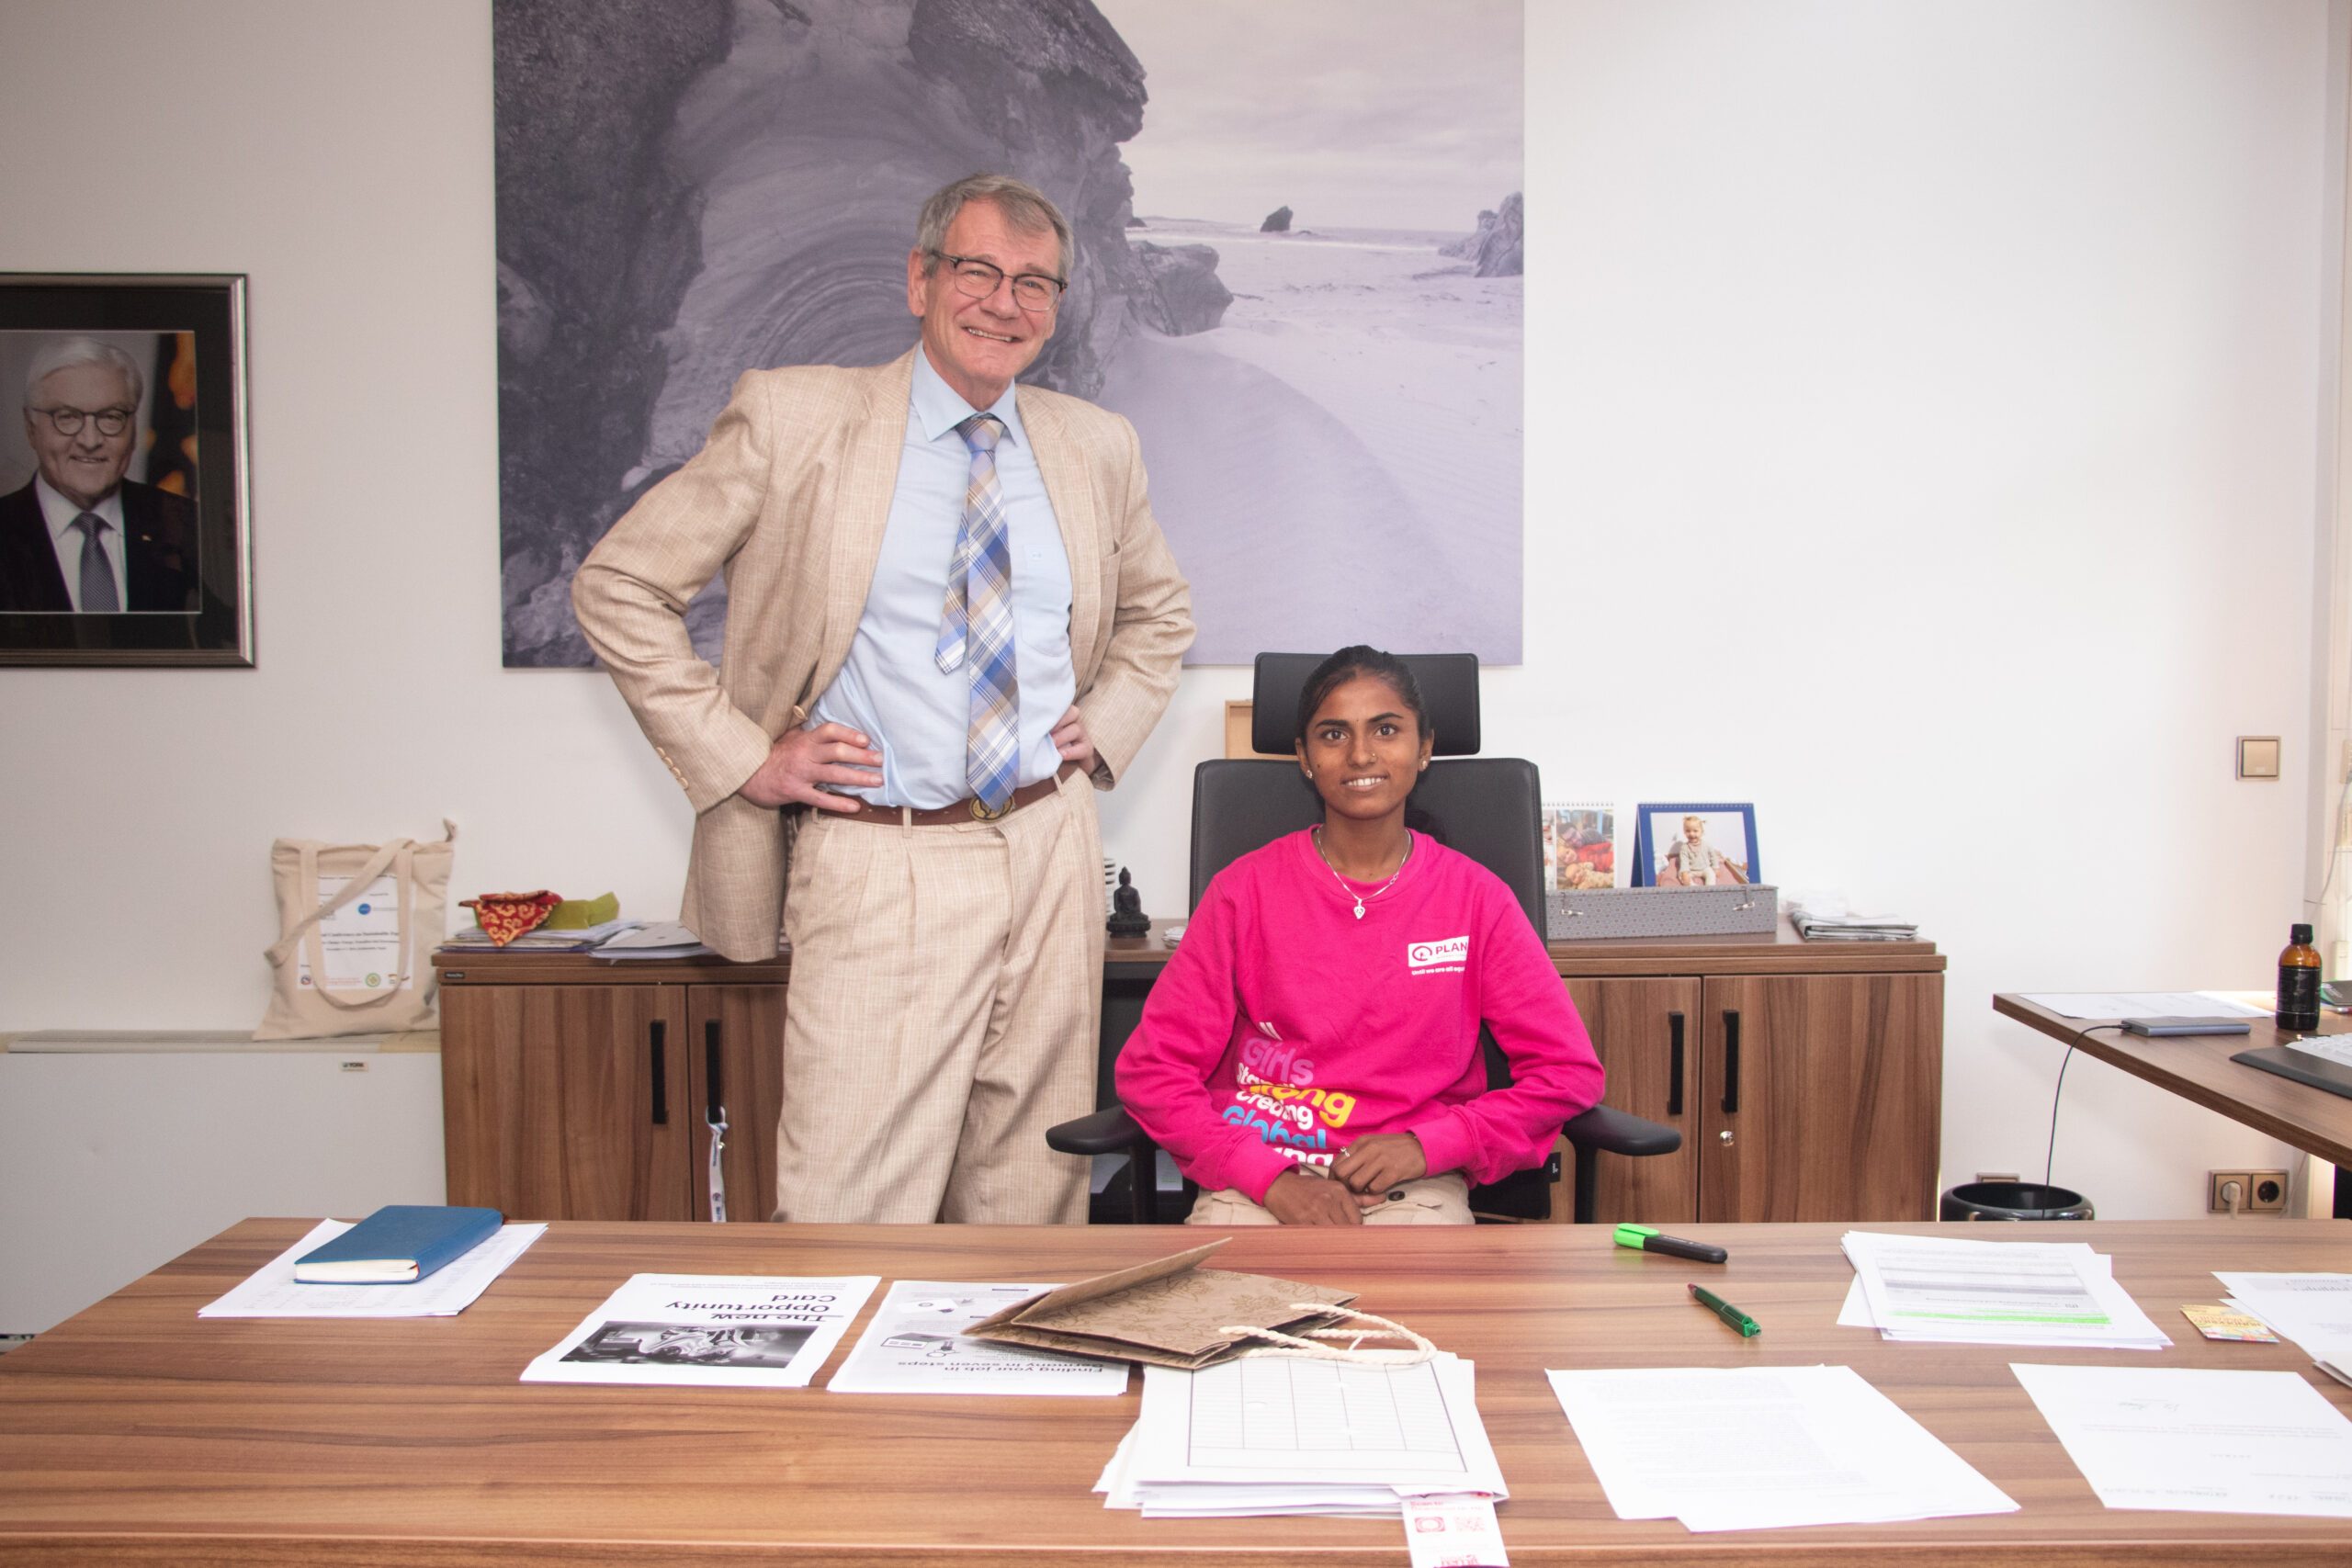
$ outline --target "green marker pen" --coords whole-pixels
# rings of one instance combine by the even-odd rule
[[[1708,1291],[1695,1284],[1689,1284],[1686,1288],[1693,1298],[1702,1305],[1715,1314],[1724,1324],[1733,1328],[1744,1337],[1755,1336],[1760,1332],[1759,1326],[1752,1318]]]
[[[1665,1235],[1655,1228],[1633,1224],[1618,1224],[1614,1229],[1613,1239],[1616,1246],[1664,1254],[1691,1260],[1718,1264],[1725,1263],[1727,1256],[1723,1247]]]

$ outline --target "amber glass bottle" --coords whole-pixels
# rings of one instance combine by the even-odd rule
[[[2290,927],[2290,942],[2278,955],[2275,1023],[2280,1029],[2313,1032],[2320,1025],[2321,954],[2312,946],[2312,926],[2298,923]]]

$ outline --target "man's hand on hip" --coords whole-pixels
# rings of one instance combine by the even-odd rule
[[[1082,773],[1091,774],[1094,771],[1096,759],[1093,746],[1086,732],[1082,717],[1077,706],[1071,705],[1053,728],[1051,738],[1061,760],[1078,763]]]
[[[802,803],[838,814],[862,810],[862,801],[818,786],[877,787],[883,784],[880,752],[871,750],[868,737],[838,723],[828,722],[811,728],[794,728],[775,740],[765,761],[737,791],[754,805],[770,808]]]

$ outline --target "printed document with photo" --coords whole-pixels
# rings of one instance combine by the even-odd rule
[[[836,1393],[1051,1395],[1120,1395],[1129,1386],[1128,1364],[966,1337],[963,1330],[1011,1304],[1060,1287],[1053,1285],[899,1280],[891,1285],[863,1334],[826,1387]]]
[[[520,1381],[719,1387],[806,1388],[879,1280],[876,1276],[821,1278],[638,1274],[624,1283],[560,1343],[530,1362]]]

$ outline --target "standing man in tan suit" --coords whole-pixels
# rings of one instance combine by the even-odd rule
[[[572,599],[582,627],[697,813],[682,920],[731,959],[763,959],[791,942],[776,1218],[790,1221],[1041,1223],[1084,1219],[1086,1162],[1047,1151],[1043,1129],[1092,1109],[1103,917],[1100,842],[1091,793],[1122,776],[1166,705],[1193,633],[1188,593],[1149,508],[1137,442],[1127,422],[1075,398],[1013,384],[1053,333],[1071,257],[1069,226],[1042,192],[1009,177],[978,175],[940,190],[923,207],[906,278],[920,345],[887,367],[759,369],[742,376],[703,450],[618,520],[577,572]],[[682,615],[688,600],[722,570],[729,598],[718,669],[694,655]]]

